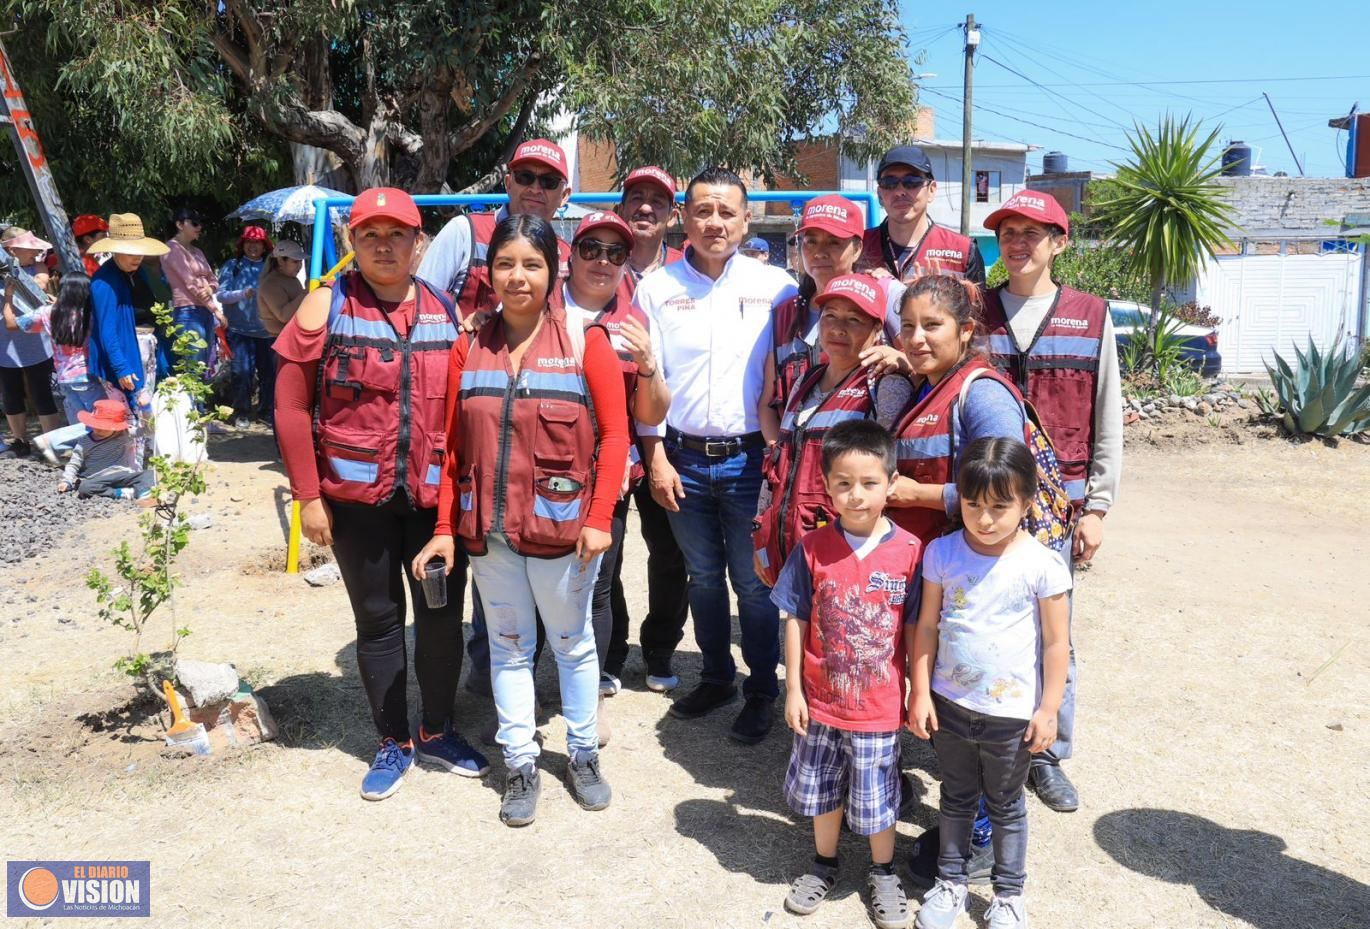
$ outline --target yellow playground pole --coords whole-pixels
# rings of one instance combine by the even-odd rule
[[[299,558],[301,534],[300,506],[298,501],[291,500],[286,569],[287,574],[297,574],[299,570]],[[311,281],[309,288],[311,292],[319,287],[322,283],[333,281],[341,270],[353,260],[353,253],[349,252],[341,261],[327,272],[322,278]]]

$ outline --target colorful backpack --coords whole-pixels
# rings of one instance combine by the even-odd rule
[[[1031,403],[1015,392],[1025,410],[1024,441],[1037,463],[1037,492],[1020,525],[1044,545],[1059,552],[1073,530],[1075,515],[1051,441]],[[977,377],[989,373],[989,369],[979,369],[969,373],[962,385],[959,397],[957,418],[953,421],[959,421],[959,408],[964,406],[969,388]]]

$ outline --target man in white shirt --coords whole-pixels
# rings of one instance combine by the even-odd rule
[[[687,187],[683,222],[689,244],[685,259],[651,273],[639,284],[634,301],[650,317],[654,348],[673,398],[664,428],[640,426],[654,499],[667,510],[688,569],[690,606],[703,663],[700,685],[672,705],[673,716],[696,719],[734,699],[736,667],[731,654],[731,611],[725,580],[725,572],[738,599],[743,658],[750,674],[743,686],[745,705],[732,726],[732,738],[750,745],[762,740],[771,727],[778,688],[779,620],[768,590],[753,571],[751,537],[765,447],[757,415],[767,353],[772,343],[771,316],[774,307],[798,292],[794,281],[782,270],[737,253],[750,221],[746,187],[736,173],[713,167],[698,174]]]

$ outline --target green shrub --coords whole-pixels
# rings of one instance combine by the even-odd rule
[[[1308,434],[1330,437],[1370,432],[1370,384],[1356,390],[1355,383],[1361,368],[1361,359],[1340,339],[1324,354],[1309,337],[1307,353],[1294,347],[1296,362],[1292,367],[1278,352],[1274,357],[1275,364],[1266,366],[1278,399],[1284,426],[1291,434]]]

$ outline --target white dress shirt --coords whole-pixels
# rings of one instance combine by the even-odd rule
[[[635,291],[634,302],[649,318],[654,351],[673,398],[663,427],[638,426],[639,435],[664,435],[666,424],[682,433],[700,437],[735,437],[760,430],[757,409],[763,385],[766,358],[772,347],[772,309],[798,292],[794,281],[784,270],[736,253],[716,281],[701,273],[692,265],[688,248],[686,259],[658,269],[644,277]]]

